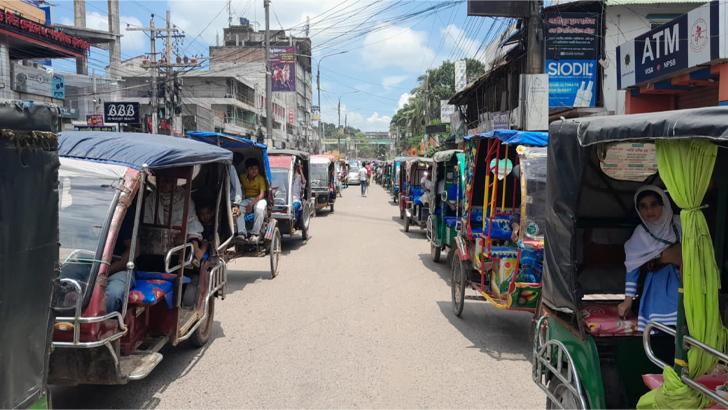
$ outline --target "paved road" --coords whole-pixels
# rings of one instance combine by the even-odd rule
[[[146,379],[123,386],[54,387],[53,405],[60,408],[244,408],[543,408],[546,398],[530,380],[529,314],[502,311],[480,302],[467,302],[461,319],[451,313],[448,265],[431,263],[425,233],[417,228],[405,234],[396,208],[379,185],[371,188],[367,198],[360,197],[358,187],[352,185],[336,203],[335,213],[323,212],[312,221],[311,239],[304,244],[298,235],[284,239],[279,278],[268,280],[268,259],[245,259],[230,265],[228,298],[216,304],[214,338],[205,348],[197,350],[185,345],[163,350],[164,360]]]

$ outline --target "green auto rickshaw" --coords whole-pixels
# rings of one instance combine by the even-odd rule
[[[427,236],[430,241],[431,257],[434,262],[439,262],[441,251],[452,248],[454,237],[458,234],[462,221],[462,198],[465,191],[464,175],[465,155],[462,150],[449,150],[436,152],[433,157],[433,173],[434,202],[431,207],[430,214],[427,224]]]
[[[728,374],[715,368],[718,362],[728,363],[726,353],[726,287],[719,286],[727,280],[728,149],[728,106],[653,113],[560,120],[550,124],[548,145],[543,290],[534,340],[533,380],[547,395],[547,408],[706,408],[714,404],[727,409],[725,384]],[[654,227],[663,224],[665,233],[658,233]],[[669,308],[665,313],[657,313],[660,307]]]

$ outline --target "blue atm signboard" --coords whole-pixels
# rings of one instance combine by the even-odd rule
[[[593,107],[595,103],[597,72],[596,59],[597,51],[598,13],[554,13],[546,13],[545,26],[545,42],[546,72],[549,77],[549,107]]]
[[[725,12],[726,3],[722,1],[711,1],[652,30],[618,46],[617,55],[619,62],[617,68],[618,88],[623,89],[678,73],[726,57],[725,49],[721,43],[726,30],[720,23],[720,14]]]

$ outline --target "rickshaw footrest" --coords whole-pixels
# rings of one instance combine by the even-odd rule
[[[128,356],[121,357],[119,365],[122,373],[130,380],[137,380],[142,379],[148,375],[161,361],[163,357],[161,353],[146,351],[137,351]]]

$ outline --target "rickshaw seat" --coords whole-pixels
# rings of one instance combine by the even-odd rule
[[[458,186],[453,184],[454,185],[449,185],[448,190],[448,200],[452,200],[456,198],[458,199],[456,200],[461,200],[463,196],[463,191],[458,189]]]
[[[445,222],[447,226],[454,227],[456,226],[457,222],[460,218],[455,216],[446,216],[445,218]]]
[[[487,237],[489,232],[490,234],[489,238],[492,240],[510,240],[512,232],[509,219],[497,218],[492,219],[492,228],[489,229],[491,223],[491,219],[486,219],[484,228],[483,230],[482,222],[477,227],[477,233]],[[473,234],[476,234],[476,227],[472,227]]]
[[[169,308],[173,308],[174,298],[174,282],[178,275],[164,273],[139,271],[137,274],[136,286],[129,291],[128,303],[137,305],[152,306],[164,298]],[[183,283],[188,283],[192,280],[188,277],[183,277]]]
[[[701,384],[710,390],[714,391],[719,386],[725,383],[728,378],[728,375],[723,374],[721,375],[705,375],[701,376],[696,379],[697,383]],[[664,383],[664,379],[663,374],[647,374],[642,376],[643,381],[647,388],[651,390],[655,390],[661,387]],[[707,409],[723,409],[723,407],[715,403]]]
[[[587,331],[594,336],[602,337],[607,336],[641,336],[641,332],[638,331],[638,321],[636,316],[629,319],[622,319],[618,313],[618,304],[614,303],[589,303],[580,305],[580,312],[584,321]]]
[[[501,259],[510,258],[515,259],[518,255],[518,248],[507,246],[497,246],[495,247],[491,247],[490,252],[486,255],[492,259]],[[487,252],[487,248],[484,248],[484,252]]]

